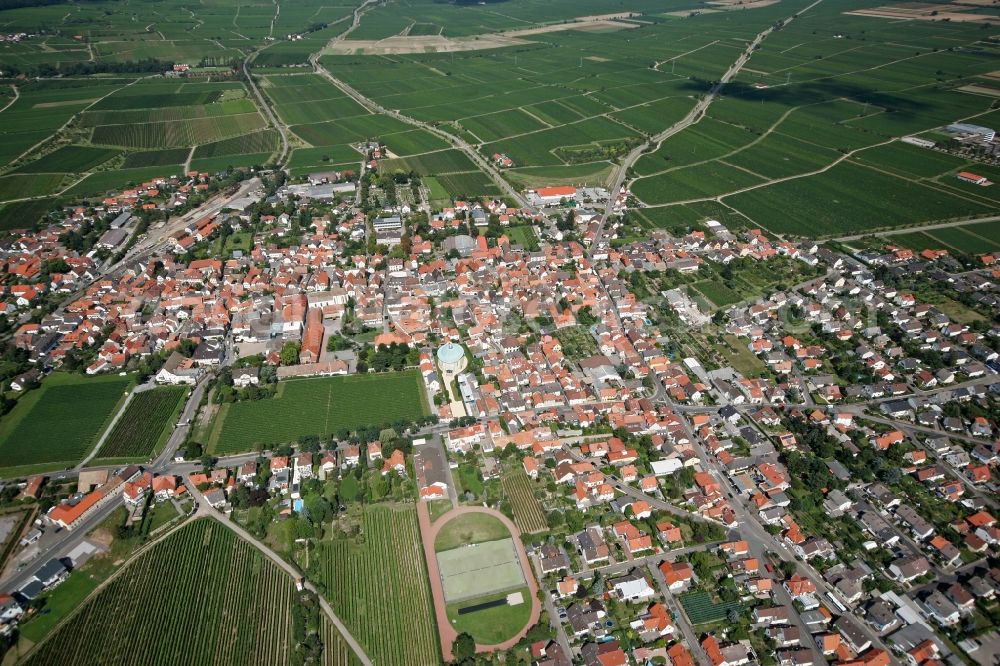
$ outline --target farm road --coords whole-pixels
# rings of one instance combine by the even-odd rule
[[[437,136],[463,152],[509,196],[521,206],[527,206],[526,199],[486,161],[480,153],[465,141],[439,128],[412,118],[396,111],[385,108],[345,83],[336,78],[319,62],[322,51],[310,55],[309,60],[317,74],[321,75],[354,100],[373,113],[387,115],[407,124],[423,129]],[[376,0],[365,0],[367,1],[355,10],[353,22],[350,27],[331,41],[332,44],[342,41],[359,25],[363,15]]]
[[[738,73],[749,60],[752,53],[774,29],[773,25],[759,33],[704,98],[699,101],[684,118],[631,151],[622,162],[619,167],[609,190],[611,194],[603,214],[601,224],[596,233],[598,240],[602,237],[605,224],[613,210],[617,195],[625,184],[628,171],[647,150],[654,151],[659,148],[663,141],[701,120],[708,108],[728,81]],[[819,4],[824,0],[817,0],[796,14],[786,19],[785,24]],[[591,253],[597,250],[598,244],[592,246]]]
[[[185,484],[200,506],[194,516],[206,516],[215,519],[252,545],[287,573],[294,579],[300,578],[301,574],[296,568],[287,562],[276,553],[240,526],[228,519],[209,505],[201,493],[188,478]],[[304,588],[315,594],[324,612],[337,629],[361,663],[365,666],[373,666],[371,661],[360,644],[348,630],[327,601],[310,582],[303,579]]]
[[[127,409],[136,394],[152,389],[155,386],[151,382],[133,387],[128,396],[114,416],[110,424],[104,430],[102,434],[89,454],[79,463],[73,469],[79,470],[86,466],[96,455]]]
[[[870,231],[860,234],[836,237],[835,240],[842,241],[849,241],[858,240],[870,236],[889,236],[901,234],[907,234],[979,223],[1000,221],[1000,215],[991,215],[991,216],[946,222],[917,225],[881,231]]]
[[[11,83],[11,87],[14,93],[13,98],[0,110],[0,114],[1,113],[14,104],[19,98],[19,91],[16,85],[12,84]]]

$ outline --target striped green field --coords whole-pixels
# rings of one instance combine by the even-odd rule
[[[310,558],[312,566],[307,576],[317,584],[352,634],[359,640],[374,663],[386,666],[428,666],[442,663],[428,579],[414,505],[408,504],[390,507],[385,505],[369,505],[365,507],[361,524],[362,540],[343,538],[320,542]]]
[[[290,380],[280,382],[277,395],[268,399],[224,404],[218,413],[208,444],[209,450],[218,454],[256,450],[260,447],[295,441],[301,436],[334,434],[342,428],[352,429],[391,423],[400,420],[413,421],[428,413],[420,375],[414,370],[393,373]]]
[[[79,606],[69,619],[50,634],[24,662],[29,666],[57,663],[66,666],[103,663],[127,665],[239,665],[251,663],[289,665],[297,663],[292,619],[293,607],[299,603],[293,582],[287,573],[223,525],[206,518],[185,525],[125,566],[108,584]],[[324,645],[322,665],[343,666],[357,662],[343,640],[324,617],[316,631]]]

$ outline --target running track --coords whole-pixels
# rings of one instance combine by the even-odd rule
[[[418,501],[417,510],[423,545],[431,586],[442,653],[445,661],[452,661],[452,645],[458,633],[452,626],[448,618],[442,582],[436,559],[434,546],[437,534],[445,523],[461,515],[472,513],[482,513],[490,515],[501,521],[511,533],[529,591],[528,599],[532,605],[529,621],[516,636],[502,643],[493,645],[477,645],[477,652],[487,652],[509,649],[519,642],[539,620],[541,604],[538,600],[538,587],[517,528],[505,515],[495,510],[479,506],[466,506],[451,510],[432,524],[426,502]]]

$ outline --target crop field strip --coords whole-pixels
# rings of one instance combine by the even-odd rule
[[[97,83],[82,78],[36,82],[20,85],[21,96],[1,113],[3,143],[10,153],[0,155],[9,161],[31,147],[48,139],[51,133],[68,124],[75,143],[59,147],[37,159],[27,157],[13,164],[14,169],[0,176],[0,202],[33,198],[45,199],[50,209],[55,202],[44,198],[54,195],[70,198],[100,195],[150,176],[179,175],[187,154],[154,149],[185,148],[206,143],[205,158],[218,149],[217,155],[227,155],[226,165],[264,164],[278,145],[273,131],[264,130],[266,123],[240,82],[187,82],[129,78],[111,79]],[[12,216],[23,208],[0,207],[0,228],[20,223]],[[33,208],[27,226],[38,219]],[[159,172],[130,170],[163,167]],[[131,151],[122,159],[111,162],[125,151]]]
[[[153,454],[156,447],[163,438],[178,411],[187,390],[183,387],[158,387],[153,389],[137,393],[133,396],[126,409],[98,451],[98,458],[148,458]]]
[[[440,663],[439,645],[427,573],[414,506],[408,504],[391,507],[381,505],[365,506],[361,527],[364,538],[360,543],[348,538],[319,542],[313,557],[320,565],[319,579],[332,606],[352,634],[359,640],[374,663],[390,666],[422,666]]]
[[[224,404],[218,413],[208,444],[213,453],[230,453],[255,450],[259,445],[272,445],[285,442],[294,442],[302,435],[330,435],[342,428],[350,429],[418,418],[428,413],[419,372],[410,370],[394,373],[280,381],[277,396],[268,399]]]
[[[526,473],[521,469],[517,469],[502,475],[502,489],[510,502],[514,515],[514,521],[521,533],[530,534],[547,530],[547,525],[541,505],[535,496],[531,487],[531,482]]]
[[[209,519],[201,519],[182,527],[133,561],[54,632],[23,662],[29,665],[59,662],[66,665],[101,663],[167,665],[172,664],[228,664],[265,663],[278,665],[291,663],[291,611],[296,589],[287,574],[224,526]],[[325,663],[335,665],[354,663],[338,634],[324,622]]]
[[[322,61],[352,86],[379,103],[426,122],[453,122],[458,133],[481,145],[481,152],[488,157],[497,151],[509,155],[518,167],[550,167],[548,172],[521,171],[514,176],[520,185],[566,181],[581,177],[600,184],[606,180],[612,156],[641,140],[642,133],[655,133],[684,115],[695,102],[687,77],[699,71],[719,75],[738,53],[738,41],[722,43],[722,54],[684,56],[698,46],[689,42],[704,38],[677,24],[663,23],[627,31],[627,41],[618,33],[581,33],[571,31],[532,35],[530,45],[480,52],[385,56],[381,58],[326,55]],[[651,56],[661,61],[676,57],[673,73],[650,67]],[[668,38],[684,34],[685,48]],[[753,35],[751,27],[736,29],[735,34]],[[753,17],[766,23],[768,13],[754,13]],[[586,172],[575,167],[582,161],[591,162]]]
[[[703,120],[664,142],[657,150],[638,161],[633,191],[645,203],[671,207],[680,201],[718,199],[758,225],[780,233],[833,235],[989,214],[995,207],[994,193],[967,187],[953,178],[957,170],[983,167],[960,158],[888,140],[962,120],[973,122],[988,111],[992,100],[953,90],[968,76],[995,69],[987,53],[997,47],[983,44],[977,26],[911,22],[896,24],[857,17],[839,17],[840,8],[820,6],[769,37]],[[766,178],[758,185],[730,181],[732,165]],[[953,236],[956,245],[971,247],[964,235]],[[970,47],[962,51],[950,48],[961,42]],[[829,12],[839,13],[835,24]]]
[[[262,90],[271,100],[278,114],[290,126],[291,132],[309,147],[294,148],[288,164],[290,172],[295,176],[348,164],[355,171],[362,156],[354,146],[377,136],[397,158],[384,162],[384,168],[413,170],[423,175],[441,175],[448,184],[450,197],[466,196],[471,197],[500,194],[498,189],[473,162],[436,135],[385,115],[370,113],[325,79],[313,73],[262,76]]]
[[[714,602],[707,592],[702,591],[686,592],[679,597],[685,613],[688,617],[692,625],[699,625],[718,622],[726,619],[730,610],[741,610],[742,606],[739,601],[729,602]]]
[[[47,378],[40,387],[21,397],[17,404],[0,425],[0,459],[5,467],[12,467],[53,463],[71,464],[80,459],[90,450],[105,425],[110,419],[133,380],[128,377],[110,376],[88,378],[58,373]]]

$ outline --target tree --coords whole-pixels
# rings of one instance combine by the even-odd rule
[[[453,661],[460,662],[474,658],[476,646],[475,641],[472,636],[462,631],[456,638],[453,644],[452,652],[453,656]]]
[[[300,350],[300,344],[297,342],[291,341],[285,343],[280,352],[280,358],[281,364],[286,366],[297,364]]]
[[[202,458],[203,450],[202,444],[196,441],[191,441],[186,444],[184,451],[184,458],[190,460]]]

